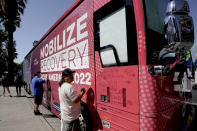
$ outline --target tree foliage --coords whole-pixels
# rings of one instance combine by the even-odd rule
[[[1,25],[3,25],[5,30],[7,33],[8,38],[6,44],[7,51],[8,57],[7,56],[8,64],[8,76],[11,82],[13,82],[14,76],[14,60],[17,56],[16,51],[15,45],[16,47],[16,42],[14,42],[13,37],[13,33],[15,32],[16,28],[16,27],[20,27],[21,18],[20,17],[24,12],[24,10],[26,6],[27,0],[0,0],[0,19]]]
[[[7,56],[7,50],[5,48],[5,42],[7,39],[7,34],[1,27],[0,29],[0,67],[1,65],[0,72],[0,78],[3,74],[5,70],[6,71],[8,69]]]

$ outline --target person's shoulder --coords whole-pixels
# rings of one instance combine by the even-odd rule
[[[37,77],[38,80],[43,80],[45,79],[41,78]]]
[[[66,89],[72,88],[73,87],[70,83],[64,82],[66,83],[63,83],[61,87],[62,87]]]
[[[47,81],[45,79],[41,78],[39,78],[39,80],[41,83],[45,83]]]
[[[36,77],[35,76],[32,80],[38,81],[42,80],[42,78]]]
[[[36,77],[34,77],[33,76],[32,81],[35,81],[36,79]]]
[[[72,87],[73,85],[67,82],[63,83],[67,86]]]
[[[31,80],[34,82],[39,82],[39,78],[37,77],[35,77]]]

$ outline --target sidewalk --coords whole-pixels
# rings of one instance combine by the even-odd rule
[[[22,87],[22,97],[16,97],[16,94],[15,87],[10,87],[10,92],[11,90],[12,97],[9,97],[9,96],[6,89],[6,96],[4,97],[2,96],[3,88],[4,87],[0,86],[0,131],[48,131],[60,131],[60,119],[53,115],[52,113],[42,106],[40,106],[40,111],[44,114],[41,116],[35,116],[33,113],[33,98],[27,94],[26,93]]]

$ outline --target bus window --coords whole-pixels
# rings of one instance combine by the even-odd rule
[[[159,54],[162,49],[167,43],[167,42],[165,39],[164,24],[164,20],[166,16],[166,9],[167,5],[170,0],[143,0],[144,10],[145,21],[146,31],[146,40],[147,58],[147,64],[159,64],[158,61]]]
[[[101,61],[104,68],[105,67],[117,66],[130,65],[137,65],[138,63],[137,39],[136,34],[136,29],[135,20],[132,2],[131,0],[121,1],[123,0],[113,0],[107,4],[103,7],[94,13],[94,17],[95,37],[95,45],[100,52]]]

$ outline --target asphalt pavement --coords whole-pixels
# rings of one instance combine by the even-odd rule
[[[4,96],[2,95],[3,89],[2,85],[1,87],[0,85],[0,131],[60,131],[60,119],[58,118],[54,115],[48,110],[44,107],[40,105],[40,111],[44,114],[40,116],[35,116],[33,112],[33,97],[25,92],[24,88],[22,88],[22,92],[21,97],[17,97],[15,87],[10,87],[10,89],[12,97],[10,97],[6,89],[6,95]]]

